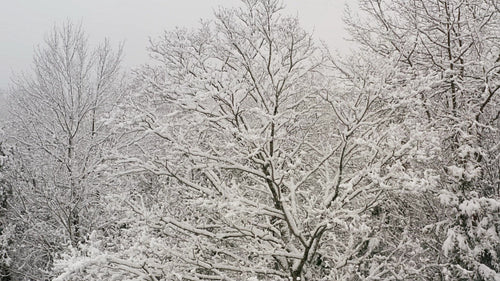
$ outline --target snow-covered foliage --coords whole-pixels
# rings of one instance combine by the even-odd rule
[[[12,230],[12,236],[9,241],[10,254],[12,258],[11,270],[16,280],[41,280],[51,275],[52,264],[58,253],[68,245],[76,246],[100,222],[99,190],[104,184],[99,179],[99,170],[103,160],[103,153],[110,144],[110,135],[100,120],[104,112],[109,110],[118,97],[121,77],[119,70],[120,52],[115,53],[107,42],[92,50],[88,45],[86,37],[80,27],[68,24],[56,29],[46,38],[46,44],[38,49],[34,57],[32,73],[17,77],[10,96],[10,115],[6,129],[8,133],[6,142],[14,145],[10,173],[10,184],[13,194],[7,201],[2,220]]]
[[[157,62],[138,71],[136,91],[110,122],[116,123],[118,131],[125,132],[129,138],[117,151],[117,162],[122,168],[119,173],[126,177],[147,175],[157,177],[152,190],[143,191],[125,200],[132,211],[135,223],[128,225],[116,250],[89,244],[91,254],[77,255],[60,265],[64,271],[59,280],[69,280],[87,274],[111,274],[117,278],[136,280],[170,280],[174,278],[192,280],[299,280],[398,279],[418,276],[422,251],[413,239],[411,230],[403,226],[398,234],[384,226],[375,208],[395,208],[382,202],[402,193],[415,196],[435,187],[437,180],[432,170],[414,169],[421,163],[432,159],[436,144],[419,131],[427,126],[413,122],[415,103],[419,103],[411,84],[407,84],[391,58],[372,59],[360,53],[348,63],[330,62],[327,53],[315,46],[311,36],[300,28],[297,19],[283,16],[278,1],[245,1],[246,7],[238,10],[220,9],[214,22],[204,22],[201,28],[193,31],[181,29],[166,33],[151,44],[151,56]],[[413,259],[411,265],[403,264],[401,257]],[[387,235],[402,235],[393,242]],[[154,198],[144,199],[149,192],[154,192]],[[105,240],[105,235],[96,233],[97,237]]]
[[[435,171],[439,176],[438,184],[433,192],[442,205],[434,205],[433,209],[438,210],[435,221],[424,221],[425,229],[436,234],[433,247],[441,250],[436,261],[442,269],[440,280],[498,280],[500,273],[499,209],[499,141],[500,45],[499,35],[500,13],[496,1],[475,0],[471,1],[433,1],[421,0],[408,2],[396,0],[380,1],[365,0],[360,2],[361,10],[369,16],[364,23],[351,17],[350,26],[354,38],[373,53],[384,57],[397,55],[399,72],[406,74],[406,83],[418,83],[414,90],[419,98],[422,110],[415,120],[428,125],[433,131],[421,131],[439,139],[440,152],[436,152],[436,160],[423,166]]]
[[[279,0],[244,0],[240,9],[219,8],[213,20],[202,21],[198,29],[176,28],[151,41],[149,50],[152,61],[136,69],[123,98],[119,99],[119,54],[113,54],[107,45],[88,56],[79,30],[64,29],[48,39],[50,49],[37,51],[34,79],[20,78],[15,89],[14,124],[5,135],[10,147],[0,152],[1,218],[0,247],[0,273],[27,280],[54,277],[57,281],[78,280],[421,280],[500,280],[500,111],[500,9],[494,0],[413,0],[359,0],[359,16],[348,14],[346,22],[360,48],[349,56],[337,57],[317,45],[310,34],[302,29],[297,18],[284,15]]]

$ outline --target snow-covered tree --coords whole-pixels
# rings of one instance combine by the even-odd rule
[[[394,271],[402,271],[394,252],[407,250],[399,245],[392,245],[374,223],[377,209],[395,191],[416,192],[434,184],[434,175],[407,166],[408,161],[419,162],[430,158],[431,146],[422,147],[424,135],[414,131],[421,124],[405,121],[413,102],[410,87],[403,91],[387,81],[400,81],[401,77],[390,59],[375,60],[361,56],[346,64],[328,62],[326,53],[316,47],[310,35],[301,28],[296,18],[283,16],[279,0],[246,0],[242,9],[222,9],[217,12],[215,21],[204,22],[199,30],[176,29],[151,42],[151,56],[156,62],[137,71],[137,91],[130,96],[130,102],[117,109],[110,121],[116,124],[115,130],[128,133],[117,151],[115,163],[121,176],[132,180],[134,187],[110,199],[110,212],[119,222],[114,231],[95,231],[84,249],[65,258],[57,267],[62,271],[58,280],[87,280],[104,279],[137,280],[288,280],[323,280],[394,279]]]
[[[8,254],[9,243],[8,234],[5,236],[5,232],[9,231],[6,228],[6,223],[4,218],[7,207],[7,200],[11,197],[12,193],[12,187],[7,177],[7,170],[10,165],[9,157],[10,155],[7,148],[4,144],[5,138],[5,134],[0,126],[0,238],[0,280],[7,281],[11,279],[9,252]]]
[[[354,38],[371,53],[383,57],[396,57],[398,71],[404,74],[405,83],[414,85],[414,93],[419,97],[420,115],[415,120],[427,125],[426,134],[439,138],[439,151],[434,160],[421,168],[430,168],[440,175],[439,183],[433,192],[442,204],[432,203],[434,211],[439,214],[433,221],[425,220],[422,224],[427,232],[436,234],[433,247],[440,250],[436,255],[435,264],[442,269],[439,278],[446,280],[496,280],[500,278],[499,191],[500,148],[498,144],[499,135],[500,75],[500,12],[495,1],[460,1],[448,0],[436,1],[362,0],[360,4],[361,11],[368,16],[359,21],[352,17],[348,20]]]
[[[100,220],[99,194],[102,183],[99,177],[99,168],[103,161],[103,153],[110,145],[110,135],[102,120],[119,96],[122,76],[120,72],[121,47],[117,52],[113,51],[108,41],[93,49],[89,45],[85,34],[80,27],[69,23],[55,29],[46,37],[45,44],[37,49],[34,58],[32,71],[16,78],[9,98],[11,115],[7,129],[8,144],[14,144],[16,163],[10,171],[12,195],[7,202],[3,223],[12,231],[9,244],[9,253],[11,257],[11,268],[17,280],[40,280],[49,276],[53,260],[62,249],[68,245],[77,246],[89,232],[97,228]]]

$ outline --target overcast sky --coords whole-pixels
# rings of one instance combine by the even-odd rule
[[[12,0],[2,2],[0,10],[0,90],[7,89],[12,73],[18,73],[29,69],[32,61],[33,49],[42,42],[45,35],[56,24],[60,24],[67,20],[82,24],[92,42],[99,42],[107,36],[116,45],[121,41],[125,41],[124,62],[126,67],[132,67],[144,63],[147,59],[147,54],[145,50],[149,37],[157,37],[163,30],[170,29],[176,26],[197,27],[200,18],[211,18],[214,8],[219,6],[232,7],[240,5],[240,1],[235,0],[94,0]],[[341,18],[346,0],[284,0],[287,13],[299,16],[304,27],[329,44],[332,48],[345,49],[345,44],[343,39],[347,36],[343,26]]]

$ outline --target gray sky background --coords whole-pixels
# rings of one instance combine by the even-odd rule
[[[32,61],[33,49],[38,45],[42,45],[44,37],[54,25],[62,23],[67,20],[82,24],[92,43],[97,43],[107,36],[115,46],[121,41],[125,41],[124,54],[124,67],[134,67],[147,61],[146,47],[148,43],[148,38],[160,35],[162,31],[174,28],[175,26],[196,27],[200,18],[211,18],[214,8],[219,6],[232,7],[240,5],[240,1],[234,0],[86,0],[0,0],[0,92],[8,88],[12,74],[30,70]],[[313,31],[317,38],[324,40],[331,48],[343,50],[347,48],[344,39],[347,35],[345,31],[341,20],[346,0],[283,0],[286,7],[286,13],[299,16],[302,24],[308,31]]]

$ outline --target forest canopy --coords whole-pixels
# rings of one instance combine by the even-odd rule
[[[500,7],[495,0],[359,0],[359,9],[346,12],[345,23],[357,48],[347,55],[336,55],[301,26],[299,19],[283,12],[285,2],[274,0],[243,0],[240,8],[218,8],[211,19],[201,21],[198,29],[176,28],[150,40],[150,60],[129,73],[122,67],[123,46],[112,47],[108,39],[93,47],[81,26],[70,23],[55,27],[34,54],[32,73],[15,77],[7,98],[9,112],[0,127],[0,281],[21,280],[326,280],[500,280]]]

